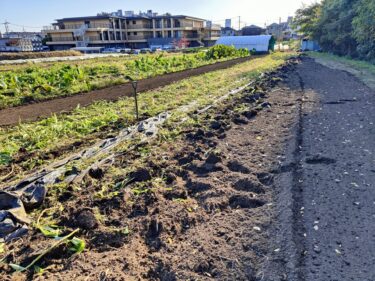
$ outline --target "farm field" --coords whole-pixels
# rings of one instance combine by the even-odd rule
[[[75,154],[83,150],[88,151],[95,143],[113,139],[122,134],[127,127],[136,123],[132,98],[127,97],[115,102],[97,102],[93,105],[33,122],[1,129],[1,163],[0,174],[3,189],[12,186],[37,170],[48,170],[57,161],[71,157],[69,161],[63,161],[64,173],[47,186],[48,192],[41,205],[28,211],[28,215],[32,222],[28,233],[23,239],[9,245],[3,245],[6,263],[2,264],[2,279],[6,280],[12,277],[41,279],[56,278],[64,271],[64,277],[69,279],[79,275],[88,278],[101,275],[114,277],[125,264],[114,259],[126,251],[132,253],[126,260],[128,278],[156,279],[172,270],[163,268],[168,254],[161,258],[159,254],[180,244],[183,256],[189,252],[183,236],[188,234],[188,228],[199,229],[208,218],[225,210],[224,203],[207,194],[208,202],[200,194],[211,184],[187,177],[189,173],[206,175],[214,171],[221,172],[219,163],[228,157],[230,152],[220,145],[228,141],[226,133],[232,127],[238,130],[263,111],[276,115],[270,108],[272,100],[267,100],[272,90],[282,79],[281,69],[292,69],[298,60],[294,59],[282,67],[294,53],[275,53],[268,56],[256,58],[229,68],[182,80],[171,85],[139,95],[140,116],[142,120],[168,112],[168,117],[150,137],[141,130],[132,137],[92,157],[74,158]],[[256,204],[260,209],[250,209],[252,220],[259,218],[258,223],[266,223],[261,217],[262,209],[270,194],[266,193],[258,199],[243,199],[240,194],[231,197],[230,202],[234,209],[241,205],[245,213],[247,204]],[[184,269],[186,276],[199,276],[211,270],[207,268]],[[78,273],[79,269],[92,267],[85,260],[98,261],[97,268]],[[188,165],[193,154],[203,162],[196,167]],[[249,130],[274,125],[265,123],[265,115],[259,125],[249,126]],[[231,171],[241,170],[241,164],[228,160]],[[109,262],[115,264],[114,272],[106,272],[102,266]],[[253,145],[268,145],[260,141],[263,137],[257,136]],[[77,173],[83,177],[70,182],[65,181]],[[243,256],[257,265],[259,259],[249,256]],[[65,239],[55,247],[56,236]],[[38,258],[41,249],[48,249],[47,253]],[[263,241],[264,236],[248,233]],[[54,166],[55,172],[59,172],[62,166]],[[174,212],[167,215],[166,210],[173,208]],[[142,268],[135,269],[141,260]],[[71,270],[63,269],[70,263]],[[246,86],[228,95],[232,90]],[[238,133],[232,141],[238,142]],[[188,261],[194,263],[194,256]]]
[[[6,126],[18,124],[20,122],[28,122],[33,121],[63,112],[68,112],[74,110],[78,105],[84,107],[92,104],[97,101],[115,101],[123,97],[134,95],[134,89],[131,82],[120,85],[113,86],[76,95],[51,99],[21,106],[8,108],[4,109],[0,111],[0,126]],[[255,58],[255,56],[251,57],[243,57],[207,65],[199,67],[153,77],[143,79],[137,82],[137,92],[143,92],[153,90],[182,80],[187,78],[202,75],[217,70],[228,68],[235,65]]]
[[[201,52],[190,54],[178,54],[165,56],[164,54],[143,56],[134,59],[126,58],[117,58],[110,61],[103,62],[99,59],[97,63],[83,62],[75,65],[58,63],[47,68],[42,68],[37,65],[12,71],[8,71],[0,72],[0,108],[4,108],[14,106],[26,104],[38,101],[76,94],[115,85],[123,84],[130,81],[131,79],[138,80],[197,67],[231,59],[248,56],[249,52],[232,48],[225,48],[218,46],[205,52]]]
[[[0,3],[0,203],[0,281],[375,281],[375,0],[292,0],[286,3],[274,0],[254,4],[250,1],[202,1],[193,2],[153,1],[145,5],[139,1],[71,1],[17,0]]]
[[[290,52],[256,56],[230,67],[183,79],[159,88],[138,93],[140,120],[135,119],[134,98],[125,96],[115,101],[97,101],[90,105],[37,120],[0,128],[0,203],[5,219],[0,223],[7,235],[0,237],[0,280],[258,280],[276,280],[282,275],[293,281],[300,275],[307,280],[323,280],[327,272],[333,272],[342,279],[359,274],[362,281],[373,272],[359,272],[365,261],[373,259],[374,247],[366,246],[367,228],[374,229],[371,222],[374,174],[373,167],[373,115],[374,93],[369,82],[372,66],[322,54],[314,56]],[[320,261],[346,258],[351,265],[338,269]],[[319,243],[330,244],[325,233],[337,240],[346,232],[342,244],[321,249]],[[355,248],[362,258],[349,254],[345,247]],[[361,219],[351,219],[352,212]],[[295,253],[307,251],[304,257]],[[285,260],[294,266],[285,267]],[[326,271],[317,270],[322,265]]]
[[[26,170],[32,169],[43,159],[47,160],[49,154],[53,161],[55,153],[61,154],[64,150],[62,147],[69,151],[76,142],[90,142],[99,136],[104,137],[106,130],[108,135],[119,129],[134,124],[135,120],[133,97],[125,97],[116,102],[99,101],[87,107],[78,107],[70,113],[55,115],[36,122],[24,123],[15,126],[0,128],[0,140],[2,145],[0,152],[2,164],[8,165],[15,160],[15,164],[22,164]],[[253,79],[260,73],[280,65],[290,54],[277,53],[263,58],[258,58],[231,68],[208,73],[201,76],[189,78],[157,90],[141,93],[138,98],[141,119],[156,115],[168,110],[174,110],[183,105],[194,101],[200,104],[209,104],[218,97],[229,91],[246,83],[248,79]],[[6,173],[10,168],[4,170],[2,174]],[[14,173],[19,174],[20,170]]]

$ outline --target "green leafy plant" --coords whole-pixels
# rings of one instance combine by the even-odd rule
[[[0,152],[0,165],[6,165],[11,164],[9,163],[13,160],[12,159],[9,152]]]
[[[69,242],[69,250],[74,253],[78,254],[82,252],[85,248],[86,245],[84,240],[80,239],[76,237],[73,237]]]
[[[31,263],[24,267],[16,264],[10,263],[9,266],[13,269],[18,272],[23,272],[29,269],[34,267],[36,263],[40,260],[47,254],[60,245],[67,242],[72,244],[72,245],[69,249],[75,253],[80,253],[84,250],[85,246],[85,242],[83,240],[73,237],[71,240],[70,238],[80,230],[78,229],[75,230],[69,234],[63,237],[58,237],[56,242],[49,247],[36,257]]]
[[[120,59],[114,62],[88,65],[80,65],[56,64],[52,67],[46,68],[35,66],[25,68],[20,70],[0,72],[0,108],[24,104],[34,101],[61,96],[65,96],[118,84],[130,81],[125,77],[131,77],[136,80],[197,67],[213,63],[217,61],[249,55],[249,52],[244,50],[236,50],[234,47],[220,46],[211,47],[207,52],[200,52],[189,54],[177,54],[168,56],[163,54],[143,56],[137,59],[127,60],[122,64]]]

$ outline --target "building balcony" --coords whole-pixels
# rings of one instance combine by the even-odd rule
[[[72,37],[60,37],[56,38],[52,38],[47,41],[48,42],[63,42],[74,41],[74,38]]]
[[[152,36],[148,36],[136,35],[128,35],[127,38],[127,40],[132,41],[145,41],[151,38],[152,38]]]
[[[221,31],[221,26],[217,24],[208,24],[204,27],[206,30],[210,30]]]
[[[47,26],[43,27],[43,32],[47,33],[62,32],[69,32],[78,29],[83,28],[81,27],[85,24],[65,24],[61,26],[55,25],[51,26]],[[86,24],[87,28],[90,29],[98,30],[99,29],[113,29],[113,24],[109,23],[108,24],[104,23],[99,23],[101,24]],[[117,25],[116,29],[120,29],[119,25],[118,27]]]
[[[152,24],[138,24],[132,25],[134,24],[129,24],[128,26],[127,24],[127,29],[131,30],[138,29],[152,29]]]

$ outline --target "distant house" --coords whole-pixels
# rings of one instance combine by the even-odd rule
[[[254,25],[249,25],[251,26],[247,26],[243,28],[242,29],[242,36],[249,36],[260,35],[265,33],[265,29],[262,28],[258,26]]]
[[[221,36],[234,36],[238,35],[238,32],[234,29],[230,27],[224,27],[226,28],[221,28]]]
[[[275,44],[275,40],[273,36],[269,35],[260,35],[256,36],[225,36],[220,38],[216,43],[217,45],[222,44],[220,45],[233,46],[238,49],[242,49],[244,48],[250,50],[248,51],[264,52],[273,51],[274,49]]]
[[[293,18],[289,16],[287,22],[273,23],[266,28],[266,34],[274,36],[277,40],[288,40],[294,38],[294,39],[298,38],[297,31],[292,28],[292,24]]]

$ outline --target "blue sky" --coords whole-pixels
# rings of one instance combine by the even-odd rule
[[[11,30],[18,31],[24,28],[29,31],[35,31],[39,30],[44,26],[49,25],[57,18],[94,15],[98,12],[104,11],[108,12],[120,9],[125,10],[143,11],[150,9],[160,13],[169,12],[173,14],[184,14],[203,18],[224,25],[224,19],[229,18],[235,18],[232,20],[238,27],[238,16],[241,16],[242,25],[247,24],[255,24],[263,26],[265,23],[269,24],[276,21],[281,17],[284,21],[290,15],[294,14],[295,10],[301,7],[302,3],[309,4],[316,0],[187,0],[183,1],[163,0],[83,0],[0,0],[0,22],[9,21]],[[4,25],[0,25],[0,31],[4,32]]]

